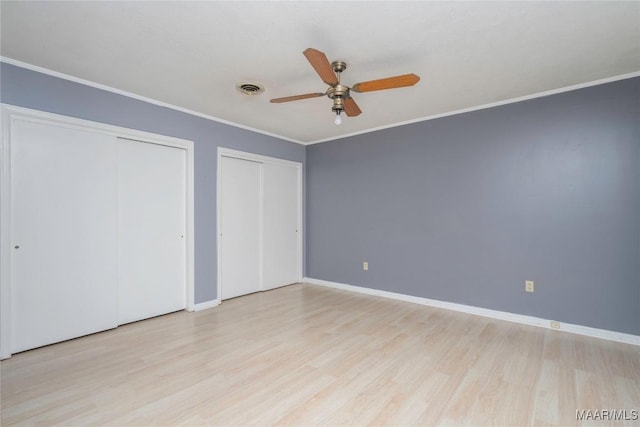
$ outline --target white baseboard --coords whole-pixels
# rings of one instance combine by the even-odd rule
[[[218,306],[220,304],[220,300],[219,299],[216,299],[205,302],[196,304],[193,307],[193,311],[195,312],[199,311]]]
[[[547,319],[471,306],[413,296],[392,292],[328,281],[305,277],[303,281],[305,283],[376,296],[450,310],[486,317],[556,330],[618,342],[640,346],[640,336],[584,326],[558,322]],[[552,322],[560,327],[551,327]]]

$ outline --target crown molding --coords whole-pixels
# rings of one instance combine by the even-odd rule
[[[337,136],[306,142],[254,128],[216,117],[136,94],[59,72],[6,57],[0,56],[0,61],[9,64],[48,75],[110,92],[159,106],[171,109],[245,130],[306,146],[336,140],[392,128],[436,119],[505,105],[553,95],[584,88],[636,77],[640,77],[640,71],[614,76],[528,95],[447,112],[437,114],[367,129]]]
[[[480,105],[452,111],[390,124],[378,127],[329,138],[317,140],[304,145],[310,145],[359,135],[372,132],[425,121],[486,109],[529,100],[553,95],[580,89],[632,78],[636,77],[640,77],[640,71],[629,73],[573,85],[528,95]]]
[[[170,109],[213,121],[245,130],[303,145],[307,145],[304,142],[281,135],[268,132],[216,117],[154,99],[94,82],[69,75],[9,58],[0,56],[0,61],[15,66],[44,74],[106,91]]]

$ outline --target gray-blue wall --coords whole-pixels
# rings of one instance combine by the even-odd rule
[[[0,62],[0,102],[133,129],[181,138],[194,141],[195,179],[195,303],[205,302],[217,298],[216,235],[216,179],[217,147],[221,146],[305,163],[305,150],[304,146],[220,123],[127,97]]]
[[[306,163],[306,276],[316,278],[551,319],[640,335],[640,79],[636,78],[496,108],[434,120],[306,147],[302,146],[130,98],[6,64],[0,63],[0,102],[191,140],[195,141],[195,252],[196,304],[216,298],[216,148],[221,146],[293,160]],[[536,280],[536,293],[524,294],[524,280]],[[362,260],[370,261],[370,271],[362,272]]]
[[[550,319],[626,333],[640,334],[640,78],[636,78],[475,112],[413,124],[307,147],[307,277],[337,282]],[[535,280],[535,294],[524,293],[524,280]],[[369,261],[369,272],[362,271],[362,260]]]

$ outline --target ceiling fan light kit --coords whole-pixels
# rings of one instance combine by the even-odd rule
[[[323,82],[330,86],[324,93],[313,93],[270,99],[270,103],[281,103],[304,99],[326,96],[332,100],[332,110],[336,115],[334,123],[339,126],[342,122],[341,113],[343,112],[350,117],[358,116],[362,112],[351,95],[351,91],[358,92],[365,92],[412,86],[416,84],[421,78],[415,74],[409,74],[374,80],[357,83],[350,87],[340,84],[340,74],[347,69],[347,64],[341,60],[330,63],[324,53],[312,48],[308,48],[303,53]]]

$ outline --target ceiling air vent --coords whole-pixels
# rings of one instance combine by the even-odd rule
[[[260,84],[256,83],[244,82],[236,84],[236,89],[242,93],[246,95],[256,95],[260,94],[264,91],[264,87]]]

